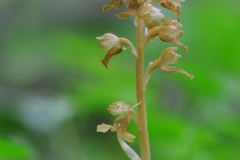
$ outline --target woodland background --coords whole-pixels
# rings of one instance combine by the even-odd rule
[[[0,160],[98,160],[107,159],[122,160],[127,158],[117,141],[116,133],[96,133],[96,125],[103,123],[112,124],[115,118],[106,111],[108,105],[119,100],[136,102],[135,93],[135,68],[134,57],[128,50],[116,56],[110,61],[108,70],[100,63],[106,52],[97,48],[99,41],[94,38],[108,32],[127,38],[136,44],[135,31],[132,17],[126,20],[117,19],[115,15],[119,11],[113,9],[106,13],[102,13],[102,6],[108,4],[110,0],[93,1],[77,0],[0,0]],[[190,48],[187,55],[179,46],[177,52],[182,55],[182,59],[174,66],[181,68],[196,76],[191,82],[188,78],[178,73],[165,74],[159,70],[154,71],[149,82],[146,95],[150,142],[153,160],[240,160],[240,49],[239,45],[240,11],[240,0],[221,1],[213,0],[192,1],[188,0],[182,4],[180,19],[183,26],[184,35],[179,40]],[[169,43],[164,43],[157,39],[149,44],[146,51],[145,65],[158,58],[162,50],[173,45]],[[167,17],[174,17],[173,13],[157,5]],[[132,124],[129,128],[129,132],[137,135],[136,127]],[[139,153],[137,137],[134,143],[130,145]]]

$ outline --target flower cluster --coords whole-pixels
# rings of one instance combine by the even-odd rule
[[[138,17],[139,18],[143,19],[146,30],[145,45],[149,42],[159,37],[160,40],[164,42],[170,42],[176,46],[181,46],[186,53],[188,51],[188,47],[184,45],[178,40],[183,34],[182,28],[182,24],[177,20],[170,18],[165,19],[165,17],[161,10],[153,6],[151,2],[158,4],[167,9],[171,11],[178,17],[180,13],[179,9],[181,8],[180,2],[183,2],[185,0],[148,0],[145,2],[142,0],[112,0],[109,4],[104,6],[103,9],[104,12],[108,11],[112,8],[118,9],[125,5],[127,10],[126,12],[117,13],[117,17],[121,19],[131,17],[129,16],[135,15],[134,23],[136,25]],[[108,64],[111,58],[126,49],[124,45],[128,46],[133,54],[137,57],[137,51],[132,43],[128,39],[124,38],[119,38],[113,34],[107,33],[102,36],[96,38],[102,41],[99,46],[99,48],[107,51],[106,56],[102,60],[103,65],[108,69]]]
[[[114,124],[112,125],[102,124],[97,126],[97,132],[102,132],[104,133],[111,129],[112,132],[116,131],[117,133],[118,140],[121,146],[125,152],[128,156],[130,158],[134,160],[140,160],[139,156],[129,147],[125,141],[132,143],[134,140],[135,136],[131,134],[126,131],[127,128],[130,123],[130,118],[132,118],[138,127],[138,118],[136,112],[132,109],[134,108],[132,104],[132,103],[129,102],[127,105],[126,103],[122,101],[119,101],[114,103],[109,106],[108,110],[113,116],[119,115],[114,122]]]
[[[140,143],[142,138],[145,142],[149,139],[141,136],[146,134],[142,134],[143,132],[147,133],[146,123],[139,124],[138,122],[143,122],[144,117],[142,118],[144,111],[144,91],[152,73],[155,69],[160,68],[164,73],[178,72],[184,74],[192,80],[195,77],[182,69],[169,66],[179,61],[182,56],[174,52],[178,49],[175,47],[169,47],[163,50],[159,57],[154,62],[150,62],[147,71],[143,77],[143,61],[144,51],[148,43],[158,38],[163,42],[169,42],[176,46],[181,46],[184,51],[188,53],[188,47],[181,43],[178,39],[183,35],[182,26],[179,19],[181,4],[179,3],[185,0],[112,0],[109,4],[103,6],[103,11],[106,12],[113,8],[118,9],[125,6],[127,11],[118,13],[115,15],[120,19],[124,19],[135,15],[134,23],[137,28],[137,33],[138,51],[128,39],[124,38],[120,38],[111,33],[107,33],[101,36],[96,38],[101,41],[98,48],[106,51],[107,53],[102,60],[103,65],[107,68],[109,63],[113,56],[114,56],[129,48],[135,57],[136,61],[136,74],[141,76],[137,76],[137,99],[140,105],[138,109],[139,115],[133,110],[134,106],[130,103],[127,104],[122,101],[115,102],[109,106],[108,111],[114,116],[118,116],[112,125],[102,124],[97,126],[97,132],[102,132],[104,133],[110,130],[117,133],[118,140],[121,146],[130,159],[135,160],[140,160],[139,156],[129,147],[125,141],[132,143],[134,140],[135,136],[126,131],[132,118],[135,123],[139,131]],[[165,16],[160,9],[150,3],[154,3],[161,6],[165,9],[169,10],[173,13],[177,20],[170,18],[165,18]],[[150,152],[142,156],[144,160],[150,159]],[[145,31],[145,34],[141,33]],[[147,151],[146,146],[145,150]]]

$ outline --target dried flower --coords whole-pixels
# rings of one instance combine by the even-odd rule
[[[109,33],[107,33],[102,36],[98,37],[95,37],[99,40],[103,40],[102,41],[97,48],[105,50],[108,52],[102,60],[103,65],[107,68],[108,68],[108,64],[110,60],[113,56],[118,54],[122,52],[122,50],[123,50],[127,49],[122,46],[125,45],[126,45],[130,47],[130,49],[135,56],[137,56],[137,52],[135,48],[132,43],[128,40],[124,38],[119,38],[113,34]]]
[[[177,68],[170,66],[167,65],[169,64],[173,64],[177,62],[181,57],[181,55],[175,53],[175,51],[178,49],[175,47],[171,47],[167,48],[163,51],[158,59],[153,62],[150,62],[148,70],[144,78],[144,81],[145,85],[146,85],[150,77],[150,75],[152,72],[154,70],[159,67],[162,71],[167,73],[174,72],[179,72],[187,76],[192,80],[194,77],[195,76],[191,75],[182,69]]]

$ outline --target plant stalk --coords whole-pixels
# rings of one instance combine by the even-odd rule
[[[144,56],[144,51],[145,47],[143,39],[143,20],[140,18],[138,18],[137,23],[137,39],[138,51],[138,55],[136,59],[136,91],[138,107],[138,118],[139,126],[138,130],[141,155],[142,160],[151,160],[150,151],[149,140],[148,136],[147,123],[146,111],[145,98],[145,93],[143,80]]]

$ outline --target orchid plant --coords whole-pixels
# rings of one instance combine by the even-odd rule
[[[136,93],[137,103],[134,107],[130,101],[128,104],[122,101],[115,102],[109,106],[108,111],[114,116],[118,116],[112,125],[102,124],[97,126],[97,132],[102,132],[104,133],[110,130],[117,133],[117,137],[121,147],[129,158],[133,160],[151,160],[147,124],[145,94],[146,87],[152,73],[155,69],[159,68],[165,73],[178,72],[188,76],[191,80],[195,77],[184,70],[168,65],[173,64],[180,60],[181,56],[174,52],[178,49],[175,47],[170,47],[163,50],[159,58],[149,64],[145,74],[144,73],[144,59],[145,49],[148,43],[158,38],[164,42],[170,42],[176,46],[181,46],[186,53],[189,48],[177,40],[183,35],[182,26],[179,19],[180,10],[181,6],[180,2],[185,0],[112,0],[108,5],[104,5],[103,8],[104,13],[112,8],[118,9],[125,5],[126,7],[126,12],[122,12],[115,15],[120,19],[125,19],[131,16],[135,16],[134,23],[136,27],[137,47],[135,47],[127,38],[120,38],[110,32],[96,38],[101,41],[98,47],[108,52],[102,60],[103,65],[107,68],[110,60],[116,55],[127,49],[127,46],[133,54],[136,60]],[[134,140],[135,136],[127,132],[127,128],[131,121],[131,118],[137,126],[139,137],[141,155],[139,156],[125,141],[132,143]],[[177,20],[170,18],[165,18],[165,17],[161,10],[152,5],[152,2],[160,6],[173,12]],[[137,107],[137,112],[133,109]]]

